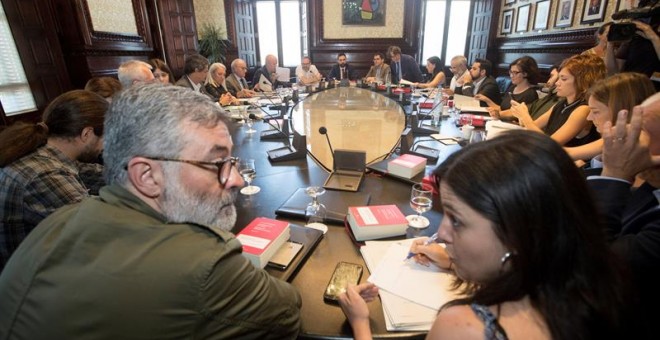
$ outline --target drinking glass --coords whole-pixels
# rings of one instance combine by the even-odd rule
[[[260,187],[251,185],[252,180],[256,177],[256,170],[255,163],[254,159],[244,159],[246,160],[241,159],[239,165],[238,170],[244,181],[246,181],[248,185],[240,190],[241,193],[245,195],[252,195],[257,193],[260,191]]]
[[[250,118],[249,113],[247,109],[247,107],[240,107],[239,110],[240,114],[249,130],[246,131],[247,134],[251,134],[255,132],[257,130],[253,129],[253,125],[254,121]]]
[[[469,141],[470,144],[480,142],[486,139],[485,136],[485,131],[481,130],[474,130],[471,135]]]
[[[318,201],[318,197],[324,194],[326,191],[323,187],[315,186],[310,186],[305,189],[305,193],[313,199],[307,206],[305,210],[305,215],[307,222],[307,226],[317,229],[322,230],[328,228],[323,223],[325,219],[327,212],[326,206]]]
[[[412,215],[406,216],[410,226],[414,228],[424,228],[428,227],[430,223],[428,219],[421,214],[430,210],[432,206],[432,188],[429,184],[418,183],[413,185],[411,192],[410,204],[411,208],[417,212],[417,215]]]

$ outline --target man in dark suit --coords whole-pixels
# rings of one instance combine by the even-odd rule
[[[391,65],[390,65],[392,77],[392,83],[397,84],[403,79],[414,83],[423,81],[423,77],[418,64],[411,55],[401,54],[401,49],[397,46],[390,46],[388,49],[388,55],[391,61]]]
[[[209,65],[208,60],[199,54],[194,54],[186,57],[184,67],[184,74],[174,85],[185,87],[206,95],[212,98],[205,89],[204,82],[207,77]]]
[[[352,67],[348,64],[346,55],[343,53],[339,53],[337,57],[337,64],[334,65],[328,75],[328,79],[342,80],[346,79],[351,80],[356,78],[355,73]]]
[[[587,181],[594,192],[594,196],[600,212],[600,218],[615,251],[626,263],[632,274],[634,291],[638,293],[642,308],[640,313],[646,321],[647,330],[653,330],[656,317],[660,315],[657,308],[660,302],[660,224],[660,92],[648,99],[633,111],[629,130],[626,132],[626,115],[619,114],[614,128],[604,127],[602,134],[604,142],[602,176],[590,176]],[[638,189],[630,190],[636,175],[644,179],[644,182]]]
[[[487,97],[495,103],[501,103],[501,95],[495,79],[491,76],[492,68],[492,63],[485,59],[476,59],[473,63],[471,69],[464,76],[464,86],[455,88],[455,93],[472,97],[479,95]],[[480,106],[484,107],[488,106],[486,102],[480,100]]]
[[[262,91],[269,92],[273,91],[280,85],[281,85],[277,78],[277,72],[278,59],[274,55],[270,54],[265,57],[265,64],[255,72],[252,82],[253,86],[253,90],[258,91]],[[262,74],[267,81],[264,85],[261,79]],[[270,84],[270,87],[266,86]]]

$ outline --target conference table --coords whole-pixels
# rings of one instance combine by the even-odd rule
[[[249,196],[237,194],[237,222],[232,232],[237,233],[256,217],[265,217],[286,220],[295,225],[305,225],[304,219],[279,218],[274,212],[298,189],[313,186],[322,186],[328,174],[327,168],[332,168],[332,155],[325,136],[318,133],[319,127],[326,127],[333,148],[367,151],[367,162],[376,161],[393,150],[406,123],[406,111],[410,111],[410,106],[403,106],[381,93],[359,88],[336,88],[310,95],[291,108],[291,126],[296,132],[306,136],[307,156],[295,160],[272,162],[267,158],[267,151],[284,146],[284,140],[260,140],[260,132],[272,128],[269,124],[262,122],[255,123],[256,133],[246,133],[246,127],[238,124],[233,132],[234,156],[254,159],[257,175],[252,184],[262,188],[258,194]],[[302,326],[299,339],[331,339],[352,338],[352,331],[340,307],[324,301],[323,294],[337,263],[343,261],[362,265],[365,270],[360,282],[365,282],[370,275],[357,245],[350,238],[343,224],[327,224],[328,231],[289,280],[302,296]],[[358,192],[371,194],[369,205],[394,204],[406,215],[415,213],[409,205],[411,183],[395,179],[379,173],[367,172]],[[371,328],[375,338],[396,338],[419,339],[425,337],[425,332],[387,332],[381,304],[378,299],[369,304]],[[428,236],[436,231],[442,218],[436,197],[434,201],[434,209],[424,214],[430,221],[430,226],[424,230],[408,228],[407,237]],[[433,141],[423,142],[439,149],[441,154],[438,164],[460,146],[447,146]],[[451,124],[447,123],[442,126],[442,134],[458,135],[458,130]],[[435,168],[436,164],[428,164],[426,170],[428,174]],[[275,268],[267,268],[269,272],[277,274]]]

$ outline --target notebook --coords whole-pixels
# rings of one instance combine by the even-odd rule
[[[365,206],[369,204],[371,194],[358,192],[332,191],[328,190],[326,193],[318,197],[319,202],[325,205],[327,209],[325,223],[343,224],[349,206]],[[305,188],[299,188],[275,211],[276,215],[281,216],[305,219],[305,209],[312,199],[305,193]]]
[[[347,150],[335,149],[333,155],[334,155],[333,170],[325,181],[324,188],[329,189],[354,192],[358,190],[363,178],[366,165],[366,152],[362,151]]]

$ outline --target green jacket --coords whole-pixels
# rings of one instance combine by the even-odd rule
[[[254,267],[241,254],[241,245],[232,233],[192,224],[168,224],[162,215],[120,186],[109,186],[102,189],[99,197],[86,199],[77,204],[63,207],[48,217],[31,232],[13,255],[0,276],[0,339],[239,339],[296,338],[300,327],[300,296],[291,285],[268,275],[265,271]]]

